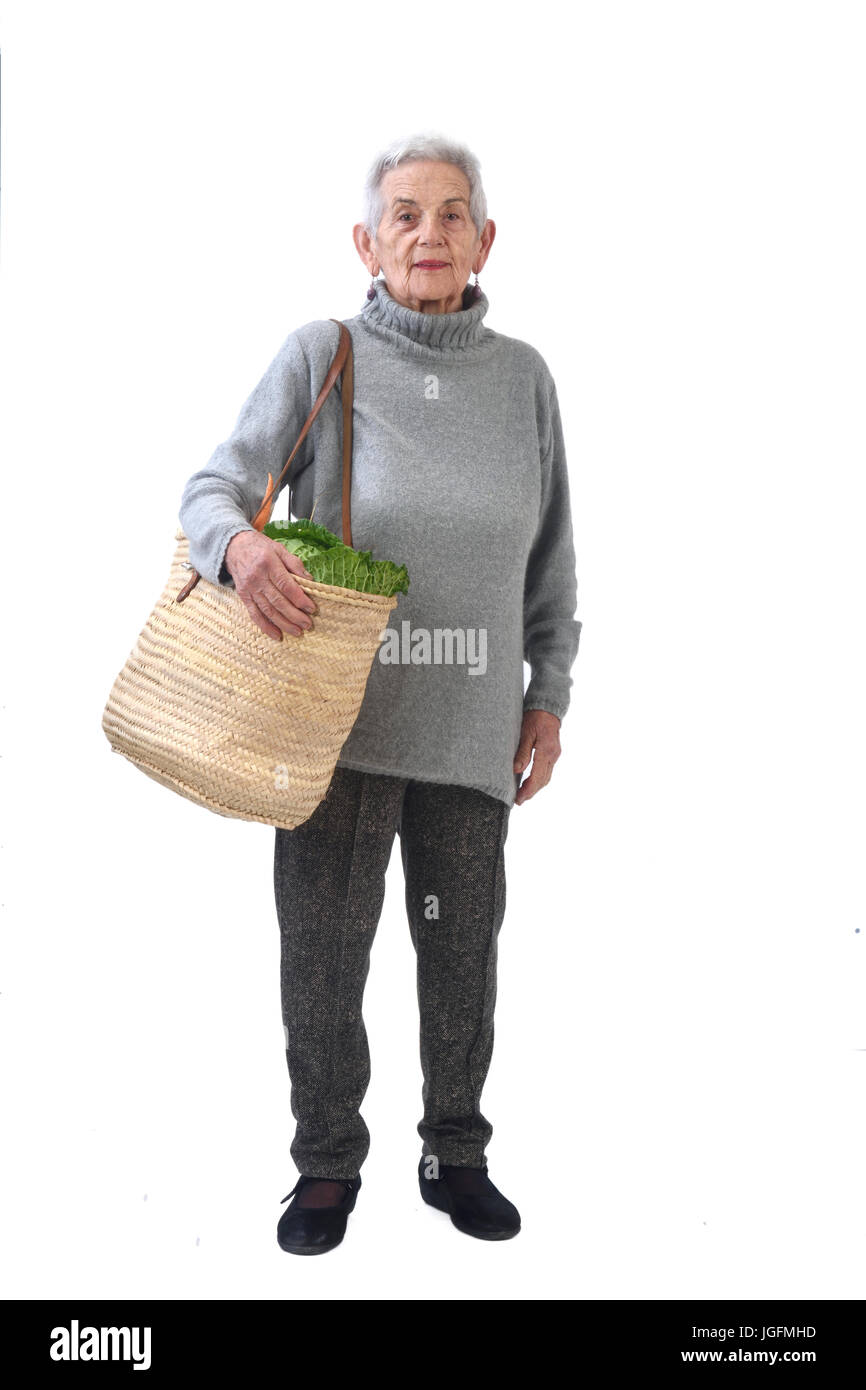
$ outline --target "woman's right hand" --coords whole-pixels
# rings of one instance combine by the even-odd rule
[[[312,578],[301,560],[278,542],[255,530],[244,530],[231,538],[225,553],[225,565],[234,582],[236,590],[254,623],[268,636],[281,641],[283,632],[296,636],[312,626],[310,615],[317,611],[316,603],[303,590],[293,576]]]

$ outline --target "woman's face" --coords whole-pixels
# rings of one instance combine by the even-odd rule
[[[382,272],[389,292],[396,301],[416,311],[433,313],[454,312],[462,309],[462,296],[471,272],[479,273],[485,262],[495,234],[495,224],[488,219],[480,237],[469,213],[469,182],[458,167],[440,161],[414,161],[388,171],[382,181],[383,214],[375,237],[371,239],[361,224],[353,229],[358,252],[372,275]]]

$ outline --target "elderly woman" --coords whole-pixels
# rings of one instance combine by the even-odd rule
[[[485,1155],[493,1128],[479,1107],[493,1046],[498,937],[505,910],[504,848],[510,811],[545,787],[560,752],[559,725],[567,710],[580,631],[566,459],[555,383],[537,349],[486,327],[488,300],[477,282],[494,240],[476,157],[461,144],[424,135],[393,146],[376,159],[367,178],[364,222],[354,228],[355,247],[373,278],[362,311],[345,320],[354,352],[353,543],[409,567],[410,585],[372,667],[360,714],[341,753],[328,793],[311,818],[294,830],[276,829],[274,882],[281,941],[281,1000],[295,1132],[290,1154],[300,1174],[276,1231],[282,1249],[302,1255],[328,1251],[341,1241],[359,1190],[370,1134],[359,1110],[371,1075],[362,1001],[395,833],[400,839],[409,927],[417,958],[423,1109],[418,1180],[422,1197],[468,1235],[491,1240],[510,1238],[521,1229],[517,1210],[490,1181]],[[185,486],[180,513],[195,568],[213,583],[234,586],[254,623],[272,640],[300,640],[316,620],[316,606],[295,581],[303,562],[251,526],[271,474],[277,478],[319,391],[338,344],[339,327],[323,318],[292,331],[241,410],[233,432]],[[310,517],[339,533],[341,494],[340,400],[332,391],[288,476],[291,516]],[[453,642],[449,661],[433,641],[437,630]],[[532,673],[524,691],[524,658]]]

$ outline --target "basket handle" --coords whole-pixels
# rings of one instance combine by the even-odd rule
[[[322,387],[292,451],[275,484],[269,474],[269,485],[259,510],[250,524],[261,533],[269,519],[279,490],[300,447],[337,379],[342,374],[342,536],[344,544],[352,546],[351,522],[352,419],[354,386],[352,341],[348,329],[339,320],[331,319],[340,328],[340,342]],[[194,570],[192,576],[177,595],[176,602],[182,602],[193,590],[202,576]]]

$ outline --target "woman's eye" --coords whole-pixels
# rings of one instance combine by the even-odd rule
[[[403,213],[398,215],[398,221],[406,219],[412,219],[414,215],[408,212]],[[452,218],[456,220],[460,220],[460,214],[455,212],[450,212],[445,214],[446,218]]]

